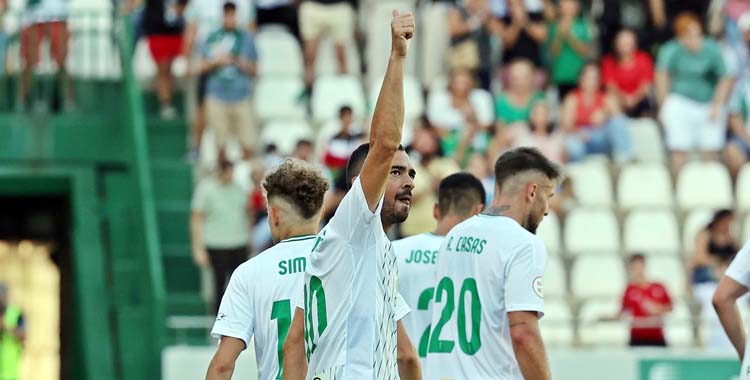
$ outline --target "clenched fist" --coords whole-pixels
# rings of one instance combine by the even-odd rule
[[[393,10],[393,18],[391,23],[392,43],[392,53],[399,57],[406,57],[409,43],[408,41],[414,36],[415,30],[415,20],[413,14],[409,12],[400,15],[397,10]]]

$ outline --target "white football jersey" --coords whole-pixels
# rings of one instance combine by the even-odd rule
[[[413,311],[404,318],[403,322],[412,343],[417,348],[424,371],[429,336],[429,327],[432,317],[430,305],[433,297],[436,280],[437,261],[440,247],[445,237],[429,233],[424,233],[399,240],[393,243],[397,258],[399,274],[399,292],[404,298],[407,304]]]
[[[543,314],[543,275],[547,254],[542,241],[509,217],[499,216],[477,215],[459,224],[446,236],[439,253],[435,291],[432,306],[432,319],[424,380],[523,380],[522,375],[515,357],[509,330],[508,313],[516,311],[531,311]]]
[[[398,380],[398,374],[396,358],[397,340],[396,323],[409,312],[409,308],[398,293],[398,272],[394,250],[382,227],[380,216],[383,199],[374,213],[369,209],[361,183],[357,179],[338,207],[334,216],[317,236],[308,264],[305,276],[304,297],[298,306],[305,310],[305,333],[308,364],[307,379],[364,380]]]
[[[750,288],[750,239],[738,252],[733,260],[725,272],[725,275],[731,278],[743,286]],[[741,368],[740,380],[750,380],[750,331],[749,329],[746,343],[744,357]],[[739,307],[747,307],[747,305],[742,305]]]
[[[253,335],[259,373],[258,380],[282,379],[282,348],[293,318],[294,307],[302,291],[305,267],[316,236],[310,235],[286,239],[239,266],[233,273],[220,305],[219,311],[211,335],[217,339],[226,336],[243,340],[247,348]]]

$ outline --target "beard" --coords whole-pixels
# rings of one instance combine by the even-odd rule
[[[541,223],[545,215],[543,205],[538,200],[533,206],[525,218],[523,227],[528,231],[536,235],[539,224]]]
[[[389,204],[385,204],[381,214],[383,220],[390,224],[396,224],[404,222],[409,216],[410,207],[398,201],[394,201]]]

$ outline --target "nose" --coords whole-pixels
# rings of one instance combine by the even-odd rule
[[[415,186],[414,187],[414,182],[412,178],[411,177],[407,175],[403,185],[402,187],[406,189],[413,190]]]

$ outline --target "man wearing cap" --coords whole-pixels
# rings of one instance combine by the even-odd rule
[[[0,283],[0,380],[18,380],[22,349],[25,336],[25,325],[23,315],[18,307],[8,303],[8,292],[7,288],[4,284]]]

